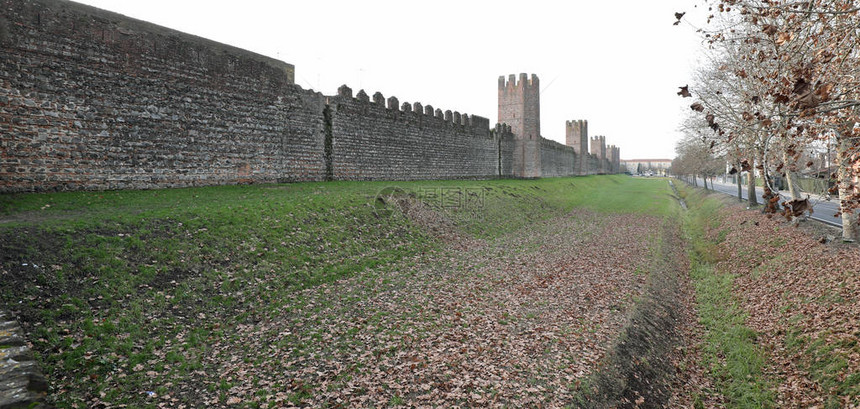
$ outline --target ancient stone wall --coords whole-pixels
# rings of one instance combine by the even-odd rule
[[[494,137],[499,143],[499,177],[509,178],[514,177],[514,165],[513,161],[517,143],[516,138],[510,127],[504,124],[497,124],[493,132]]]
[[[265,57],[75,3],[55,1],[2,0],[5,31],[0,43],[0,146],[0,191],[174,187],[249,182],[273,182],[279,180],[320,180],[324,178],[322,96],[292,85],[292,66]]]
[[[541,138],[541,173],[543,177],[551,177],[568,176],[577,174],[578,165],[577,158],[580,156],[575,153],[574,148],[548,139]]]
[[[597,155],[593,154],[587,154],[588,168],[588,174],[591,175],[600,174],[602,167],[602,161]]]
[[[481,178],[499,177],[499,143],[491,133],[488,119],[422,105],[418,103],[401,102],[395,97],[390,97],[386,100],[377,92],[372,102],[362,90],[354,99],[350,89],[344,86],[339,91],[339,95],[330,101],[332,113],[331,134],[331,165],[333,178],[339,180],[386,180]]]
[[[65,0],[0,0],[0,121],[0,192],[100,189],[132,189],[288,181],[437,179],[559,176],[607,171],[603,159],[578,161],[576,150],[540,138],[539,78],[523,74],[499,79],[499,124],[493,131],[487,118],[403,102],[377,93],[371,98],[362,91],[353,96],[350,88],[342,87],[337,95],[327,96],[294,86],[292,65],[240,49]]]

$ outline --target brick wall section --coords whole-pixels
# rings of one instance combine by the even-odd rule
[[[331,98],[330,103],[333,112],[331,125],[332,153],[331,160],[334,180],[411,180],[434,179],[483,178],[498,177],[499,145],[489,128],[489,119],[438,109],[418,103],[399,102],[396,97],[389,97],[387,106],[382,104],[384,97],[378,93],[372,102],[362,90],[353,99],[351,90],[345,86],[340,88],[338,97]]]
[[[596,156],[596,155],[592,154],[587,155],[588,167],[588,175],[600,174],[601,168],[601,159]]]
[[[505,178],[510,178],[515,177],[513,160],[517,142],[516,137],[512,132],[511,128],[505,124],[497,124],[493,132],[494,138],[499,142],[499,176]]]
[[[541,138],[541,173],[543,177],[551,177],[568,176],[577,174],[578,165],[576,152],[573,147],[567,146],[554,141]]]
[[[0,191],[174,187],[245,182],[273,182],[279,180],[322,180],[323,96],[292,86],[292,66],[269,58],[79,4],[45,0],[1,0],[5,28],[0,44],[0,144]]]

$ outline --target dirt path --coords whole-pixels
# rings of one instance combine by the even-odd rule
[[[631,348],[616,348],[614,362],[647,353],[649,360],[675,347],[678,303],[671,295],[677,291],[677,266],[667,265],[658,244],[663,233],[663,219],[629,215],[605,215],[580,210],[490,243],[471,240],[461,242],[452,250],[415,260],[414,265],[387,272],[375,272],[297,293],[292,308],[282,310],[277,318],[245,325],[213,342],[204,360],[213,371],[197,371],[195,383],[172,386],[165,404],[202,403],[217,407],[227,403],[272,402],[279,406],[377,407],[390,406],[427,407],[561,407],[575,403],[575,398],[591,388],[592,374],[620,334],[626,333]],[[668,399],[668,388],[629,380],[622,399],[646,396],[649,403]],[[667,384],[672,360],[654,362],[660,385]],[[663,332],[671,335],[652,350],[640,350]],[[640,320],[654,324],[654,330],[639,325]],[[618,367],[626,378],[629,369]]]

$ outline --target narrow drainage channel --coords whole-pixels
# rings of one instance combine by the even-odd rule
[[[681,205],[682,209],[687,210],[687,206],[684,199],[682,198],[681,197],[679,192],[674,184],[670,179],[668,182],[674,193],[674,197],[678,200],[680,205]]]
[[[660,266],[649,276],[645,294],[635,306],[629,321],[591,379],[588,389],[584,390],[573,406],[584,408],[615,408],[619,407],[662,408],[667,404],[677,383],[675,362],[678,356],[678,347],[684,344],[682,328],[688,319],[683,312],[685,308],[686,290],[684,285],[683,244],[678,225],[666,222],[663,229],[662,253]]]

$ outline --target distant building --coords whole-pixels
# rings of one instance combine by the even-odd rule
[[[671,165],[672,159],[631,159],[629,160],[620,160],[622,171],[632,174],[644,174],[648,173],[655,175],[665,176],[667,170]]]

